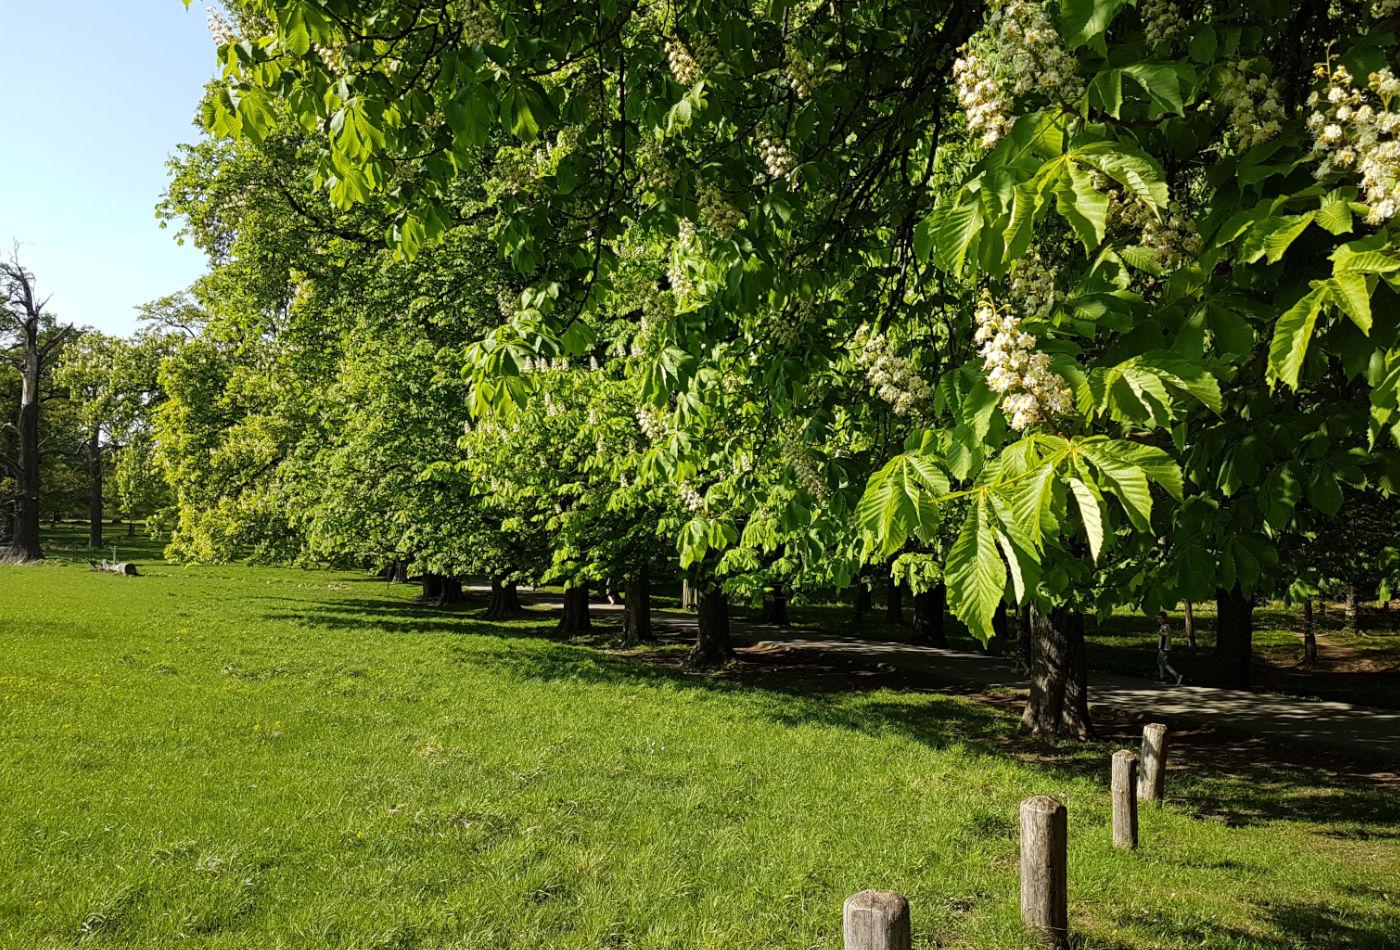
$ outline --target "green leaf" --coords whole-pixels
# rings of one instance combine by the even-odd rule
[[[1321,282],[1314,282],[1313,288],[1284,313],[1278,320],[1270,346],[1269,361],[1266,375],[1270,385],[1280,380],[1291,388],[1296,389],[1300,373],[1328,285]]]
[[[1092,251],[1104,238],[1109,198],[1094,188],[1092,179],[1089,173],[1071,163],[1066,166],[1066,177],[1055,187],[1056,209],[1072,227],[1087,251]]]
[[[1105,32],[1126,0],[1061,0],[1061,32],[1066,43],[1072,49]]]
[[[943,270],[956,275],[961,273],[970,247],[979,234],[983,222],[982,207],[979,198],[960,191],[952,200],[941,201],[928,218],[927,236],[931,246],[935,265]]]
[[[938,524],[939,514],[933,499],[948,492],[949,486],[948,478],[929,457],[901,453],[871,477],[856,508],[856,518],[864,538],[867,551],[877,551],[882,556],[888,556],[901,548],[911,535],[926,533]]]
[[[1081,454],[1100,472],[1114,496],[1118,498],[1134,527],[1144,532],[1150,528],[1152,501],[1145,472],[1137,466],[1108,452],[1100,452],[1091,444],[1080,445]]]
[[[1323,198],[1321,208],[1317,211],[1314,219],[1317,224],[1333,235],[1349,234],[1353,228],[1353,213],[1349,198],[1338,191],[1329,194]]]
[[[1317,466],[1307,488],[1307,496],[1310,502],[1327,516],[1334,516],[1339,512],[1343,503],[1342,490],[1336,477],[1324,466]]]
[[[994,635],[993,618],[1004,596],[1007,576],[1005,565],[998,551],[997,533],[993,528],[985,497],[980,497],[971,509],[949,554],[945,572],[948,588],[950,609],[983,644],[989,642]]]
[[[1314,219],[1316,212],[1308,212],[1303,214],[1265,218],[1255,225],[1241,244],[1240,255],[1245,262],[1252,263],[1266,256],[1269,264],[1277,262],[1294,240],[1302,234]]]
[[[1193,60],[1202,64],[1208,64],[1214,59],[1217,46],[1217,36],[1214,27],[1208,23],[1199,25],[1191,39],[1188,48],[1188,53]]]
[[[1053,500],[1056,469],[1055,464],[1046,464],[1018,482],[1010,500],[1013,516],[1031,542],[1039,548],[1042,541],[1044,530],[1044,523]]]
[[[1297,503],[1303,493],[1303,487],[1294,470],[1298,463],[1290,461],[1278,466],[1265,478],[1261,490],[1261,500],[1266,523],[1276,531],[1284,530],[1291,519]]]
[[[1091,556],[1096,563],[1105,541],[1105,526],[1108,520],[1103,500],[1097,489],[1076,477],[1070,475],[1068,482],[1071,491],[1075,498],[1090,547]]]
[[[538,125],[524,91],[519,87],[513,87],[507,91],[501,102],[502,117],[506,126],[515,136],[523,141],[533,141],[538,135]]]
[[[1110,439],[1104,436],[1096,436],[1076,442],[1082,454],[1096,461],[1101,458],[1110,457],[1122,463],[1136,467],[1178,501],[1182,500],[1184,488],[1181,470],[1175,460],[1165,451],[1157,447],[1119,439]]]
[[[1151,208],[1165,208],[1169,202],[1168,188],[1162,168],[1146,154],[1118,143],[1106,143],[1104,151],[1091,151],[1077,150],[1074,156],[1076,160],[1093,168],[1113,179]]]
[[[1371,288],[1366,275],[1358,273],[1344,273],[1333,277],[1328,281],[1329,295],[1338,308],[1343,312],[1365,333],[1369,335],[1372,324],[1371,297]]]
[[[1180,89],[1180,79],[1175,69],[1168,65],[1152,63],[1139,63],[1124,67],[1121,72],[1131,77],[1145,90],[1152,101],[1162,112],[1184,115],[1184,105]]]

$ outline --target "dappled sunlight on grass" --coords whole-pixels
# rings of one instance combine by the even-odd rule
[[[1396,797],[1382,786],[1342,783],[1335,773],[1223,758],[1171,778],[1169,807],[1144,811],[1142,851],[1120,855],[1108,843],[1107,745],[1032,743],[1019,739],[1006,704],[932,692],[897,677],[754,660],[708,676],[683,671],[670,645],[625,655],[609,652],[606,628],[585,643],[560,642],[547,611],[506,623],[483,622],[478,601],[440,610],[414,603],[415,590],[347,573],[239,566],[181,567],[143,559],[140,579],[103,575],[58,561],[0,572],[0,722],[6,766],[0,773],[0,944],[28,945],[89,939],[146,946],[190,938],[215,947],[296,944],[587,947],[834,947],[842,898],[868,885],[900,889],[912,898],[918,946],[1021,947],[1015,874],[1017,802],[1031,793],[1057,794],[1070,808],[1072,917],[1087,946],[1371,946],[1364,939],[1400,939],[1400,914],[1383,884],[1400,873]]]

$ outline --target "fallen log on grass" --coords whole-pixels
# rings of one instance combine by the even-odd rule
[[[90,561],[91,571],[114,573],[129,576],[140,576],[135,564],[130,562],[116,562],[104,560],[100,561]]]

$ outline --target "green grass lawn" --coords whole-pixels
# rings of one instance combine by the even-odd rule
[[[1070,809],[1071,922],[1084,947],[1386,947],[1400,944],[1400,800],[1375,786],[1337,786],[1316,773],[1273,768],[1173,772],[1168,808],[1143,811],[1141,850],[1116,853],[1109,844],[1106,746],[1058,747],[1020,743],[1009,713],[957,697],[891,689],[851,690],[830,681],[703,676],[552,639],[549,617],[497,625],[479,621],[480,605],[441,612],[413,605],[414,591],[350,574],[248,566],[180,567],[157,561],[155,547],[118,545],[122,557],[139,557],[143,578],[92,573],[62,557],[85,555],[66,534],[43,565],[0,568],[0,947],[134,945],[551,948],[838,948],[841,900],[862,887],[892,887],[911,897],[917,946],[1019,947],[1015,814],[1022,797],[1052,793]]]

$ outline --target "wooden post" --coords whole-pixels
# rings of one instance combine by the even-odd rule
[[[843,906],[843,929],[845,950],[910,950],[912,942],[909,906],[905,897],[893,891],[865,890],[848,897]]]
[[[1049,940],[1056,946],[1068,946],[1067,857],[1067,814],[1064,805],[1049,796],[1034,796],[1023,801],[1020,808],[1021,895],[1021,915],[1023,924],[1030,930]]]
[[[1135,849],[1138,844],[1137,787],[1138,758],[1134,753],[1128,750],[1119,750],[1112,757],[1112,776],[1111,783],[1113,844],[1117,848]]]
[[[1150,801],[1160,805],[1164,799],[1167,726],[1160,723],[1149,723],[1144,726],[1141,753],[1141,773],[1139,777],[1137,796],[1139,801]]]

